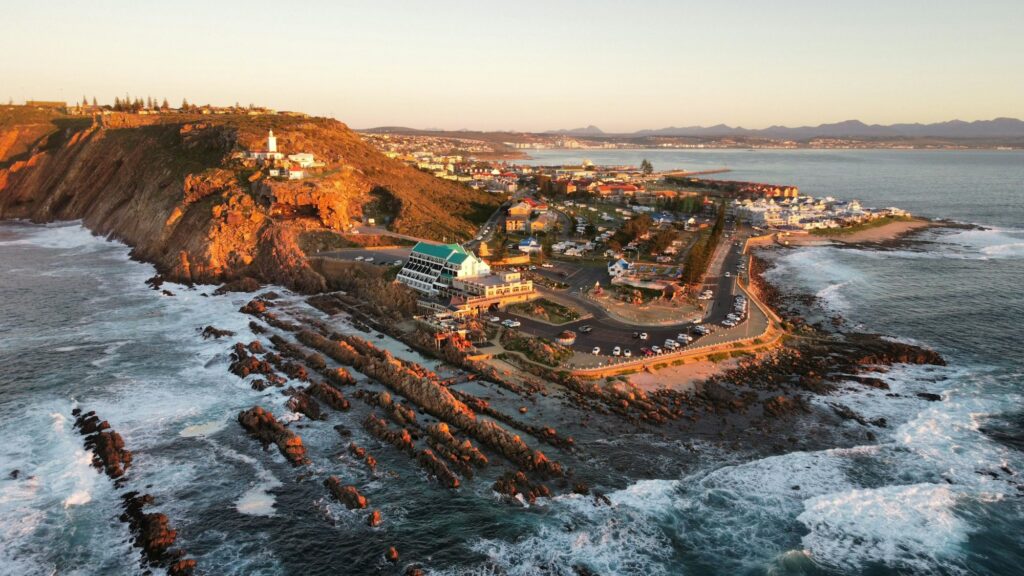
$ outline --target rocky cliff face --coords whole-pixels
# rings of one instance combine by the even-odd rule
[[[54,124],[47,135],[34,128],[35,144],[25,147],[25,126],[0,124],[0,143],[8,143],[0,157],[0,218],[17,218],[40,222],[81,219],[95,233],[123,241],[133,248],[133,257],[154,263],[163,275],[177,281],[204,283],[225,281],[248,275],[310,293],[324,289],[324,279],[309,267],[296,241],[299,234],[312,230],[345,231],[382,189],[399,201],[392,225],[396,230],[451,237],[470,233],[473,225],[444,203],[446,197],[464,203],[462,215],[484,199],[465,189],[418,172],[380,155],[339,122],[323,119],[223,117],[219,118],[110,115],[99,126]],[[265,170],[239,158],[245,150],[261,149],[262,138],[271,127],[278,136],[279,149],[286,153],[312,152],[327,165],[307,180],[287,182],[269,178]]]

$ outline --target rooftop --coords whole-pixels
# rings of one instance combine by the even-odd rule
[[[413,247],[412,252],[446,260],[450,260],[456,263],[461,263],[469,255],[462,246],[457,244],[445,244],[441,245],[428,243],[420,241]]]

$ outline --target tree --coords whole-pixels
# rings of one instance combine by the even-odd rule
[[[550,234],[546,234],[542,242],[542,254],[547,257],[551,257],[553,253],[554,235]]]
[[[92,105],[94,108],[98,106],[96,97],[94,96],[92,99]]]
[[[190,106],[187,100],[183,98],[181,106],[181,110],[184,111],[188,111]]]
[[[674,230],[661,230],[652,237],[650,247],[652,253],[660,253],[669,247],[676,238],[677,234]]]
[[[507,248],[504,237],[499,238],[497,244],[491,252],[493,261],[499,262],[505,259],[507,255]]]
[[[81,107],[83,107],[83,108],[88,106],[88,102],[87,97],[83,95],[82,101],[81,103]]]
[[[641,161],[640,168],[644,175],[650,175],[653,171],[653,166],[646,158]]]
[[[169,104],[167,98],[165,97],[162,102],[161,107],[161,109],[165,111],[169,110]]]

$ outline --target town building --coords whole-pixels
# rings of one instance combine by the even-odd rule
[[[519,242],[517,247],[520,252],[527,253],[531,253],[540,252],[542,248],[539,242],[534,237],[530,237],[524,239]]]
[[[468,302],[483,303],[485,298],[488,302],[488,306],[492,303],[497,303],[501,305],[530,300],[536,298],[536,293],[533,288],[532,281],[522,279],[521,274],[517,272],[505,272],[486,276],[453,279],[452,287],[466,297]]]
[[[424,294],[431,296],[446,295],[451,289],[453,279],[485,276],[490,274],[490,266],[458,244],[449,244],[439,245],[419,242],[413,248],[404,266],[397,276],[397,280]]]
[[[310,153],[299,153],[295,154],[287,155],[288,160],[296,164],[302,168],[308,168],[313,167],[316,163],[314,155]]]

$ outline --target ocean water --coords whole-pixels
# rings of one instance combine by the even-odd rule
[[[118,491],[91,467],[69,417],[75,405],[96,411],[121,433],[137,457],[129,476],[151,492],[180,533],[180,542],[209,574],[400,574],[407,558],[441,574],[577,574],[580,566],[599,574],[1018,574],[1024,555],[1024,405],[1024,327],[1024,155],[994,152],[770,151],[586,151],[595,163],[634,163],[648,156],[657,168],[732,167],[732,178],[797,184],[808,193],[860,199],[868,205],[897,205],[918,213],[983,225],[986,230],[935,229],[890,250],[820,247],[773,252],[773,281],[820,297],[821,304],[857,327],[934,347],[948,359],[948,367],[897,367],[882,376],[899,398],[851,384],[835,398],[871,418],[884,415],[890,424],[868,445],[767,456],[737,454],[709,440],[695,443],[699,457],[673,475],[670,464],[637,471],[614,466],[623,450],[656,454],[664,461],[682,458],[679,448],[650,437],[620,433],[587,445],[609,472],[603,484],[612,506],[569,494],[527,508],[500,502],[483,479],[468,482],[453,495],[425,480],[415,465],[379,452],[387,477],[372,477],[349,459],[331,425],[345,423],[358,443],[372,445],[358,426],[362,407],[321,424],[296,423],[315,463],[305,476],[245,437],[233,419],[239,410],[257,403],[283,415],[285,398],[274,390],[258,393],[226,370],[230,342],[256,339],[239,309],[247,295],[210,296],[211,288],[166,285],[176,296],[167,297],[143,285],[153,268],[129,260],[127,247],[92,236],[75,222],[50,226],[0,223],[0,574],[142,574],[125,526],[118,521]],[[359,484],[384,514],[385,526],[370,530],[361,516],[328,500],[319,481],[328,472]],[[208,324],[237,332],[235,339],[203,341],[197,332]],[[392,568],[380,556],[391,543],[402,551],[403,562]],[[542,163],[578,160],[550,152],[535,154]],[[300,300],[285,293],[285,307],[306,310]],[[943,402],[926,402],[916,392],[941,393]]]

